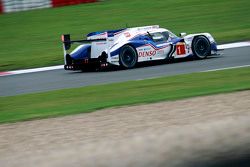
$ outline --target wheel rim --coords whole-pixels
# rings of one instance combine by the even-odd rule
[[[203,40],[204,39],[201,39],[197,40],[195,47],[195,48],[197,55],[204,56],[206,56],[207,53],[209,48],[208,49],[208,45],[207,41]]]
[[[135,54],[136,54],[133,50],[129,49],[127,49],[123,51],[122,57],[122,61],[125,66],[130,67],[134,65],[136,61],[136,57]]]
[[[193,51],[196,57],[197,56],[198,58],[202,58],[202,59],[209,55],[210,53],[210,42],[204,37],[198,37],[194,40],[193,47]]]

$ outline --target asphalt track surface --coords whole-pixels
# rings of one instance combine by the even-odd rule
[[[127,81],[132,80],[139,80],[143,79],[182,74],[225,68],[232,67],[250,65],[250,47],[243,47],[241,48],[227,49],[223,51],[223,55],[211,57],[204,60],[179,60],[174,62],[166,63],[157,63],[157,65],[153,65],[143,64],[136,68],[129,70],[125,70],[113,69],[105,71],[97,72],[75,72],[62,70],[57,70],[41,72],[7,76],[0,77],[0,96],[11,96],[15,95],[32,93],[63,89],[68,88],[73,88],[86,86],[93,85],[104,84]]]

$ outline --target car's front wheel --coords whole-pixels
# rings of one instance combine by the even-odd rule
[[[129,45],[126,45],[122,47],[120,53],[119,57],[120,65],[125,68],[132,68],[136,65],[138,58],[137,52],[136,51],[133,47]]]
[[[209,40],[204,36],[198,36],[194,38],[192,44],[192,50],[195,57],[199,59],[203,59],[210,55],[211,53],[211,45]]]

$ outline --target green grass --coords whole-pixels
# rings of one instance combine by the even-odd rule
[[[72,114],[91,112],[99,109],[117,106],[146,103],[169,100],[173,100],[197,96],[213,94],[236,91],[250,89],[250,68],[242,68],[238,69],[235,69],[212,72],[188,74],[161,78],[136,81],[132,81],[105,85],[93,86],[47,92],[9,97],[0,97],[0,123],[12,122],[43,118],[67,115]]]
[[[198,32],[211,32],[219,42],[226,42],[238,40],[246,40],[250,39],[250,12],[249,8],[250,4],[250,0],[159,0],[155,1],[149,0],[106,0],[102,2],[64,7],[52,9],[45,9],[15,13],[5,14],[0,16],[0,23],[1,27],[0,36],[1,41],[0,48],[0,71],[53,65],[62,64],[63,62],[62,47],[60,41],[60,35],[64,33],[72,33],[74,38],[80,37],[89,32],[98,30],[122,28],[126,25],[133,26],[140,26],[145,25],[158,24],[164,27],[168,28],[176,33],[183,32],[191,33]]]

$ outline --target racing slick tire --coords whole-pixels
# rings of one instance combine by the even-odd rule
[[[138,60],[138,55],[136,51],[133,47],[129,45],[126,45],[122,47],[120,52],[119,59],[120,65],[124,68],[128,69],[133,68],[136,64]]]
[[[194,38],[192,42],[192,50],[195,57],[195,58],[202,59],[206,58],[207,56],[211,55],[211,45],[209,40],[204,36],[198,36]]]

